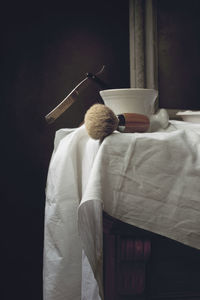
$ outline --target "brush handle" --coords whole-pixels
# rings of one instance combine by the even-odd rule
[[[147,132],[150,126],[150,121],[148,117],[144,115],[135,113],[125,113],[117,116],[119,120],[118,130],[122,132],[130,133],[137,132]]]

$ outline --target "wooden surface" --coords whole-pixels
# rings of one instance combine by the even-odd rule
[[[160,299],[167,300],[169,299],[174,300],[200,300],[200,251],[164,237],[160,236],[124,223],[111,217],[104,213],[104,286],[105,300],[115,299],[116,300],[139,300],[137,299],[148,300]]]

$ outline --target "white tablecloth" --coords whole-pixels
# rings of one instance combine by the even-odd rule
[[[171,124],[167,130],[153,133],[120,134],[116,132],[104,140],[102,144],[89,138],[84,126],[76,129],[57,131],[54,151],[49,168],[46,195],[44,258],[44,300],[95,300],[100,299],[98,295],[103,299],[102,273],[102,209],[112,216],[132,225],[160,234],[190,246],[200,249],[200,124],[195,124],[176,121],[171,121]]]

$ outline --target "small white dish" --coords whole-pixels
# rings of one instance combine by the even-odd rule
[[[185,111],[181,111],[177,113],[176,114],[176,115],[181,117],[183,120],[183,121],[195,123],[200,123],[200,111],[194,111],[189,110]]]

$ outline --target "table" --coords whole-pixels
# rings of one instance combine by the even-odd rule
[[[200,173],[200,125],[172,120],[167,130],[151,133],[122,134],[117,132],[106,138],[102,144],[89,138],[84,126],[76,129],[66,129],[58,131],[55,138],[55,145],[49,169],[46,194],[44,257],[44,300],[79,299],[95,300],[103,298],[103,234],[102,211],[123,222],[153,233],[161,235],[200,250],[200,187],[199,183]]]

